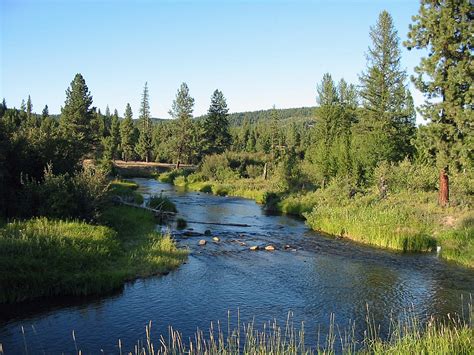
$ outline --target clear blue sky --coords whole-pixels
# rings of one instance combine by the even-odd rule
[[[127,102],[131,103],[136,119],[141,95],[145,81],[149,84],[151,109],[153,117],[167,117],[172,101],[181,82],[186,81],[195,100],[195,115],[204,114],[208,107],[211,94],[217,87],[224,92],[231,112],[265,109],[274,105],[278,108],[314,106],[316,85],[325,72],[330,72],[337,81],[343,77],[349,82],[357,83],[359,75],[365,66],[365,53],[369,45],[369,27],[375,24],[378,14],[385,9],[391,13],[402,40],[406,37],[411,16],[417,13],[419,4],[416,0],[236,1],[227,0],[215,1],[98,1],[89,0],[77,1],[45,1],[1,0],[1,80],[0,97],[6,97],[8,107],[19,106],[21,101],[31,95],[35,111],[40,112],[47,103],[51,113],[58,113],[64,102],[66,89],[76,73],[82,73],[93,95],[94,105],[104,111],[107,104],[122,115]],[[420,53],[403,50],[402,64],[411,74],[419,59]],[[415,102],[419,104],[422,96],[414,92]]]

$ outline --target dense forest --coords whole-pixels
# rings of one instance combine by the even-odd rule
[[[194,99],[186,83],[181,84],[171,105],[169,120],[153,119],[150,113],[150,93],[145,82],[139,112],[133,113],[129,103],[120,111],[107,108],[104,114],[93,105],[92,95],[82,75],[77,73],[66,92],[66,98],[59,116],[50,115],[47,104],[40,113],[34,110],[32,97],[22,102],[20,109],[10,108],[4,99],[0,107],[0,212],[5,218],[43,216],[92,220],[96,217],[103,184],[107,176],[114,175],[114,160],[134,160],[164,162],[199,165],[199,171],[191,176],[182,176],[178,182],[186,185],[208,182],[227,184],[226,194],[243,182],[249,190],[261,192],[261,201],[269,208],[305,216],[312,227],[341,235],[358,234],[348,229],[347,222],[332,227],[323,225],[330,211],[323,211],[327,206],[376,208],[377,204],[402,205],[407,211],[397,210],[398,215],[410,213],[414,196],[445,210],[425,212],[432,215],[454,214],[470,226],[474,190],[472,58],[472,7],[468,1],[435,5],[423,0],[420,13],[414,18],[407,38],[402,44],[389,12],[383,11],[370,29],[371,46],[366,54],[367,63],[358,83],[349,83],[342,79],[336,82],[328,72],[317,82],[315,94],[317,106],[291,109],[276,109],[230,114],[224,93],[217,89],[212,94],[207,115],[193,118]],[[426,121],[418,127],[415,123],[416,111],[408,85],[410,78],[401,64],[401,45],[411,50],[423,49],[428,52],[416,68],[411,80],[427,99],[418,110]],[[433,241],[425,236],[437,231],[425,226],[412,234],[424,240],[415,249],[425,250],[433,247]],[[390,242],[383,245],[406,250],[408,242],[404,239],[402,246]],[[460,244],[472,246],[471,237]],[[96,162],[85,167],[84,161]],[[386,202],[403,195],[401,200]]]

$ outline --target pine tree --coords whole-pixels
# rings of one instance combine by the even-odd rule
[[[372,43],[367,54],[367,70],[360,76],[361,88],[360,94],[365,111],[362,116],[358,131],[362,136],[363,151],[362,155],[369,169],[374,167],[381,160],[395,161],[401,160],[411,152],[410,141],[414,134],[415,120],[414,110],[407,110],[410,100],[410,96],[406,86],[406,72],[400,68],[401,55],[398,35],[391,16],[386,10],[380,13],[376,26],[371,28],[370,35]]]
[[[326,73],[323,77],[322,82],[317,87],[317,101],[319,105],[318,115],[318,119],[313,132],[313,144],[308,157],[311,162],[315,165],[317,174],[316,179],[320,182],[323,187],[327,184],[330,178],[336,174],[335,161],[332,152],[333,145],[338,135],[341,124],[342,112],[339,98],[336,86],[330,74]]]
[[[118,111],[115,109],[111,119],[111,140],[112,150],[111,152],[112,160],[119,158],[120,154],[119,148],[120,150],[120,123],[119,118]]]
[[[191,155],[193,131],[192,115],[194,103],[194,98],[191,97],[189,93],[189,89],[186,83],[182,83],[177,92],[175,100],[173,101],[172,108],[168,113],[175,119],[174,132],[172,139],[171,145],[175,153],[176,166],[179,167],[181,160],[188,160]]]
[[[5,98],[3,98],[2,103],[0,105],[0,118],[4,116],[4,115],[7,110],[7,106]]]
[[[219,154],[226,150],[231,144],[231,135],[229,134],[228,111],[226,100],[222,92],[216,89],[211,98],[211,103],[206,118],[205,118],[203,127],[204,141],[205,146],[204,149],[205,154]]]
[[[45,105],[45,106],[42,111],[42,118],[43,120],[49,117],[49,110],[48,105]]]
[[[152,142],[152,130],[153,130],[150,113],[149,98],[148,88],[147,83],[145,83],[140,110],[140,114],[139,137],[138,142],[135,148],[136,153],[140,156],[140,158],[148,162],[150,161],[153,147]]]
[[[28,95],[28,97],[26,107],[27,118],[29,121],[31,120],[33,107],[30,95]]]
[[[64,106],[61,111],[60,123],[60,127],[62,134],[69,143],[69,147],[72,151],[71,154],[78,158],[82,157],[90,150],[93,139],[91,129],[91,121],[93,117],[92,101],[92,97],[82,75],[77,73],[74,79],[71,83],[70,87],[66,90],[66,98]]]
[[[428,51],[428,56],[421,59],[420,63],[415,69],[416,75],[412,79],[416,87],[425,94],[426,99],[421,111],[425,119],[431,120],[424,132],[432,143],[425,154],[433,155],[440,170],[440,189],[439,203],[444,206],[449,202],[448,170],[465,170],[472,169],[474,160],[472,147],[474,146],[474,117],[472,113],[473,101],[472,85],[473,81],[473,67],[472,42],[474,7],[470,0],[422,0],[418,15],[414,16],[405,46],[409,49],[423,49]]]
[[[132,118],[133,120],[133,115],[131,107],[129,103],[127,103],[123,121],[121,122],[120,127],[121,143],[122,159],[126,161],[132,159],[134,151],[133,136],[133,132],[134,128]]]

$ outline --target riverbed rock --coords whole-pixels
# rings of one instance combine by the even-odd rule
[[[203,246],[207,244],[207,241],[203,239],[199,240],[198,244],[199,246]]]
[[[211,235],[211,230],[207,229],[206,231],[205,229],[204,235],[209,236]]]
[[[289,249],[292,247],[288,244],[287,243],[284,247],[284,249]]]
[[[260,249],[259,246],[251,246],[250,249],[252,251],[258,251]]]
[[[239,241],[239,245],[241,246],[245,246],[248,245],[244,242]]]
[[[265,247],[265,250],[268,251],[274,251],[275,249],[276,248],[272,245],[269,245]]]
[[[214,237],[212,238],[214,242],[220,242],[220,238],[218,237]]]

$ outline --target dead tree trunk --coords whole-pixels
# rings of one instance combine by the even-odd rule
[[[267,178],[267,173],[268,175],[267,170],[267,163],[265,163],[264,166],[263,177],[265,181]]]
[[[440,170],[439,181],[439,192],[438,201],[440,206],[445,207],[449,202],[449,179],[447,173],[447,168],[443,168]]]

